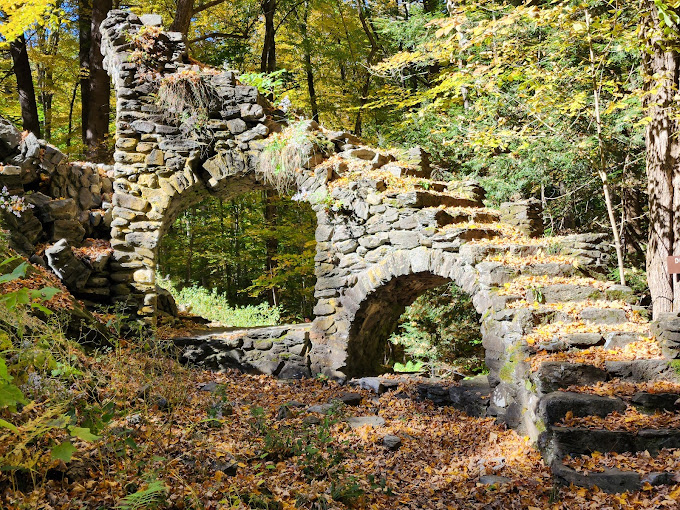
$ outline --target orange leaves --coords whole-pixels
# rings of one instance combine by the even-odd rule
[[[532,371],[536,371],[542,363],[553,361],[564,361],[574,363],[584,363],[603,368],[606,361],[630,361],[644,359],[662,359],[662,354],[659,346],[654,339],[644,339],[639,341],[631,343],[620,349],[605,349],[601,347],[593,347],[581,350],[551,353],[545,351],[541,351],[528,359],[531,364]]]
[[[632,407],[628,407],[625,413],[614,412],[603,418],[598,416],[575,417],[569,412],[558,425],[572,427],[582,427],[596,429],[635,431],[642,429],[657,429],[680,428],[680,414],[669,412],[660,412],[650,415],[641,413]]]
[[[630,322],[621,324],[596,324],[586,321],[578,320],[568,323],[558,322],[542,325],[534,329],[533,332],[525,337],[525,341],[530,345],[537,345],[551,340],[557,336],[576,333],[606,333],[611,332],[638,333],[642,336],[649,336],[649,328],[647,324]]]
[[[603,396],[610,396],[629,397],[639,392],[653,393],[680,393],[680,383],[668,381],[652,381],[640,383],[629,382],[617,379],[606,382],[598,382],[589,386],[569,386],[566,391],[592,394]]]
[[[76,248],[72,248],[74,254],[76,258],[94,260],[103,255],[109,255],[114,252],[109,241],[100,239],[86,239],[84,242],[82,247]]]
[[[486,261],[495,262],[499,262],[507,266],[515,268],[520,268],[537,264],[552,263],[572,265],[577,265],[577,260],[573,257],[557,254],[549,254],[542,250],[538,250],[535,254],[520,256],[514,254],[510,252],[506,252],[490,255],[485,258]]]
[[[599,280],[593,278],[579,277],[549,276],[544,275],[540,276],[535,276],[523,275],[510,282],[505,284],[499,293],[501,295],[525,295],[527,290],[544,287],[552,285],[573,285],[591,287],[595,290],[604,291],[614,284],[610,282]]]

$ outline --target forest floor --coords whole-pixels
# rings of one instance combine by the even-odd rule
[[[416,400],[415,382],[378,396],[365,390],[350,389],[322,379],[287,381],[235,372],[220,374],[184,366],[159,352],[119,345],[113,352],[93,357],[77,352],[85,376],[71,387],[80,421],[88,417],[100,440],[74,443],[79,450],[68,464],[55,459],[32,479],[26,476],[0,477],[0,509],[270,508],[483,509],[568,509],[679,508],[680,486],[654,487],[632,494],[606,494],[596,489],[556,486],[538,451],[525,438],[487,418],[472,418],[452,408],[437,408],[430,402]],[[383,425],[350,427],[347,418],[380,415]],[[325,405],[349,391],[359,393],[362,399],[349,405]],[[479,483],[482,475],[507,477],[494,484]],[[385,436],[398,436],[402,445],[384,446]],[[40,403],[29,412],[39,413]]]

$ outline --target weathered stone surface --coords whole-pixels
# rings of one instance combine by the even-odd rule
[[[70,245],[66,239],[62,239],[46,249],[45,254],[48,265],[69,289],[76,290],[83,288],[91,275],[91,271],[81,262],[75,257]]]
[[[607,380],[607,371],[591,365],[580,363],[558,362],[544,362],[532,376],[539,391],[543,393],[549,393],[573,385],[586,385]]]
[[[620,398],[605,397],[580,393],[557,391],[540,398],[539,411],[547,424],[553,424],[558,422],[566,416],[567,412],[571,412],[573,416],[577,417],[590,416],[597,416],[604,417],[613,412],[624,412],[627,406]]]
[[[400,437],[395,435],[390,435],[383,436],[383,445],[388,449],[394,451],[398,450],[402,446],[402,441]]]
[[[582,319],[597,324],[620,324],[628,321],[627,319],[625,310],[619,309],[614,309],[590,307],[581,311],[580,315]]]
[[[632,397],[631,401],[635,406],[639,406],[645,411],[649,412],[662,411],[676,411],[680,410],[680,394],[674,393],[654,393],[638,392]]]
[[[365,426],[368,426],[372,428],[377,428],[385,426],[385,420],[378,416],[363,416],[361,417],[355,417],[347,419],[347,422],[351,428],[357,428]]]

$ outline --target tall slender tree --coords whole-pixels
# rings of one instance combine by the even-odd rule
[[[32,132],[40,138],[41,131],[31,67],[27,50],[26,39],[24,35],[22,35],[10,43],[10,52],[12,57],[14,73],[16,77],[17,87],[21,109],[23,129]]]

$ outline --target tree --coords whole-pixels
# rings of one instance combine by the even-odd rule
[[[647,254],[647,277],[652,300],[654,316],[677,309],[680,302],[680,290],[667,270],[667,256],[680,253],[680,142],[678,138],[677,101],[676,96],[680,79],[680,56],[678,52],[678,25],[680,21],[680,2],[643,0],[641,4],[644,13],[642,35],[644,73],[646,78],[645,87],[645,102],[649,121],[646,128],[646,154],[649,207],[649,240]]]
[[[0,36],[9,42],[9,47],[17,83],[17,88],[24,129],[32,132],[40,137],[40,126],[34,85],[30,63],[27,50],[27,43],[25,35],[26,30],[43,22],[52,4],[49,0],[35,0],[27,5],[11,0],[0,0]]]
[[[103,66],[103,57],[101,51],[101,34],[99,28],[113,6],[112,0],[79,0],[80,13],[80,43],[82,116],[83,138],[88,156],[101,159],[106,151],[105,143],[108,135],[110,118],[110,83],[108,74]]]
[[[265,29],[260,68],[261,72],[266,73],[271,73],[276,71],[276,28],[274,23],[274,19],[276,12],[277,4],[277,0],[262,0],[261,6],[264,17],[264,23]]]
[[[23,129],[32,132],[40,138],[41,133],[35,92],[30,62],[28,56],[25,36],[22,35],[10,43],[10,51],[12,58],[17,84],[17,88],[21,109],[23,125]]]

